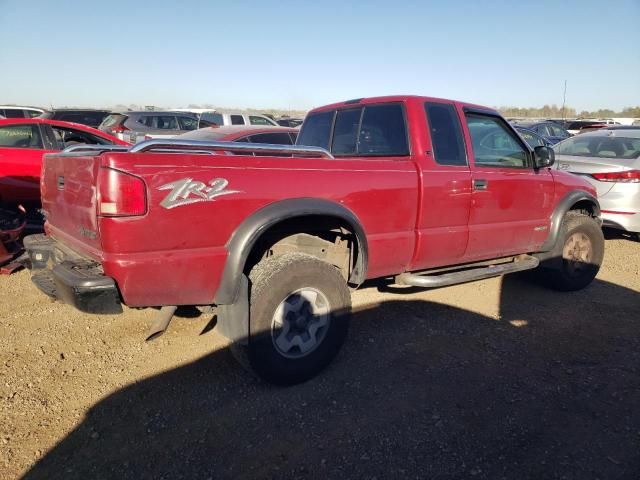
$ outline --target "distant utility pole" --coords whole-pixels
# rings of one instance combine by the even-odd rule
[[[565,78],[564,85],[563,101],[562,108],[562,116],[563,122],[566,118],[565,117],[565,111],[566,95],[567,85],[567,81]]]

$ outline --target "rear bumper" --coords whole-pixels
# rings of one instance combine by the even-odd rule
[[[37,287],[46,294],[72,305],[83,312],[103,314],[121,313],[122,309],[119,292],[115,282],[112,278],[104,275],[100,264],[81,256],[47,236],[40,234],[25,236],[24,245],[30,260],[32,280]]]

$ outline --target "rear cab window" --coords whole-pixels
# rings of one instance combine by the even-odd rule
[[[467,166],[467,160],[464,142],[459,117],[453,104],[430,102],[426,102],[425,106],[434,157],[437,164],[451,166]]]
[[[389,103],[340,108],[340,109],[315,113],[307,116],[297,140],[297,145],[316,146],[327,149],[337,156],[404,156],[409,155],[409,146],[404,109],[402,103]]]

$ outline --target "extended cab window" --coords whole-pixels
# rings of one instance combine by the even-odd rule
[[[460,166],[466,166],[467,162],[460,122],[454,106],[450,104],[427,102],[425,106],[435,160],[439,165]]]
[[[288,133],[278,132],[268,133],[256,134],[249,137],[250,142],[255,143],[278,144],[287,145],[291,145],[291,138]]]
[[[0,127],[0,147],[19,148],[29,148],[42,149],[43,145],[39,129],[36,125],[12,125],[8,126]]]
[[[400,156],[409,154],[408,141],[406,128],[403,110],[401,104],[389,104],[387,105],[375,105],[365,107],[360,129],[358,140],[358,146],[357,150],[359,155],[377,155]]]
[[[245,123],[244,119],[242,115],[231,115],[230,117],[232,126],[233,125],[244,125]]]
[[[491,167],[524,168],[528,167],[528,151],[520,143],[512,132],[499,118],[488,115],[482,115],[471,113],[466,115],[467,123],[472,141],[475,165],[479,167]]]

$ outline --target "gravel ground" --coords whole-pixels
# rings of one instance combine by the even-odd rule
[[[154,310],[129,310],[117,316],[90,316],[49,300],[31,285],[27,271],[0,278],[0,478],[152,479],[339,478],[636,479],[640,474],[640,243],[616,236],[607,240],[605,263],[596,281],[585,291],[566,294],[549,291],[513,276],[431,291],[361,289],[353,295],[355,313],[348,343],[331,367],[311,382],[290,388],[271,387],[250,376],[234,362],[223,339],[210,324],[212,316],[183,311],[163,337],[146,344],[143,340]]]

